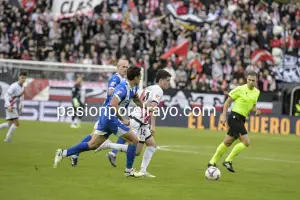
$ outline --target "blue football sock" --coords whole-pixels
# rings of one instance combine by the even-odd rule
[[[125,144],[126,142],[126,140],[120,137],[119,139],[118,137],[117,144]],[[111,151],[116,155],[118,152],[119,151],[115,149],[113,150]]]
[[[68,149],[67,150],[67,156],[69,156],[77,154],[82,152],[90,150],[89,149],[89,147],[88,142],[84,142],[77,144],[78,145],[72,147]]]
[[[90,134],[86,136],[81,142],[81,143],[84,142],[89,142],[91,140],[92,136]],[[77,156],[79,156],[80,153],[76,153],[78,154],[74,154]]]
[[[127,169],[131,169],[133,166],[134,161],[136,154],[136,150],[137,146],[135,145],[130,145],[129,143],[127,151],[127,158],[126,167]]]

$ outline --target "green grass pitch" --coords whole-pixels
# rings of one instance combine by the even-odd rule
[[[210,199],[273,200],[300,199],[300,189],[299,185],[300,173],[300,137],[294,136],[250,134],[251,146],[235,159],[234,164],[237,173],[233,174],[227,171],[224,167],[219,165],[221,172],[221,179],[217,181],[209,181],[204,178],[207,163],[217,147],[224,137],[224,132],[201,131],[195,129],[173,128],[157,128],[156,138],[158,145],[162,147],[155,154],[147,170],[158,177],[154,179],[144,178],[126,178],[123,174],[125,163],[125,153],[118,154],[116,169],[111,166],[106,157],[107,151],[98,153],[88,152],[81,155],[78,167],[71,167],[69,159],[64,159],[57,169],[53,169],[53,161],[55,150],[59,148],[66,148],[78,143],[81,139],[91,131],[93,124],[85,123],[81,129],[71,129],[67,123],[54,123],[21,121],[21,126],[15,133],[12,144],[3,142],[7,129],[0,130],[0,200],[85,200],[89,199],[106,200],[131,200],[135,199],[144,200],[187,200]],[[139,168],[142,156],[135,160],[135,168]],[[117,140],[112,135],[111,140]]]

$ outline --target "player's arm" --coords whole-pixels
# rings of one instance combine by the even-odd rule
[[[10,101],[11,98],[12,100],[12,96],[14,92],[14,89],[12,85],[11,85],[7,91],[4,95],[4,98],[5,102],[4,107],[8,109],[9,112],[12,112],[12,107]]]
[[[151,97],[152,99],[151,106],[154,110],[158,109],[159,102],[160,102],[163,95],[163,91],[154,91],[151,96],[153,97]],[[150,131],[152,135],[154,135],[156,126],[156,116],[154,112],[153,111],[150,115],[151,119],[151,124]]]
[[[226,100],[224,104],[223,109],[222,115],[220,119],[220,123],[224,125],[226,124],[226,117],[228,109],[229,108],[232,101],[233,101],[230,96],[226,99]]]
[[[119,105],[122,99],[124,99],[126,97],[127,93],[126,89],[121,87],[116,87],[116,88],[113,95],[110,105],[110,106],[114,111],[114,112],[119,119],[126,125],[129,125],[129,121],[123,119],[123,118],[119,112],[120,105]]]
[[[120,82],[121,81],[120,78],[115,76],[115,78],[114,76],[110,82],[109,80],[108,89],[108,95],[112,96],[111,95],[113,94],[114,90],[116,87]]]
[[[118,111],[119,111],[120,105],[119,107],[120,100],[116,95],[114,96],[113,97],[111,101],[110,107],[113,109],[116,114],[117,117],[122,121],[124,121],[123,117],[122,117]]]
[[[220,119],[220,123],[225,126],[226,122],[226,117],[228,109],[230,106],[230,104],[240,96],[240,88],[238,87],[230,91],[229,95],[228,93],[228,98],[226,100],[224,104],[223,109],[222,115]]]
[[[23,106],[23,103],[25,95],[25,88],[24,91],[19,100],[19,107],[18,105],[19,109],[19,115],[21,115]]]
[[[108,95],[111,96],[113,94],[114,88],[110,88],[108,91]]]
[[[138,107],[143,108],[144,107],[143,103],[137,94],[136,94],[134,98],[133,97],[133,101]]]
[[[256,106],[256,104],[252,107],[251,111],[253,114],[254,112],[256,116],[258,116],[262,113],[261,112]]]
[[[154,135],[156,126],[156,116],[153,111],[150,115],[151,117],[151,124],[150,131],[152,135]],[[152,101],[151,106],[152,108],[156,108],[158,107],[158,103],[154,101]]]

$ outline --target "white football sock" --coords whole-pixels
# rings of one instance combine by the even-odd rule
[[[148,171],[147,170],[147,168],[150,162],[152,157],[156,150],[156,148],[154,147],[147,147],[143,155],[143,161],[142,159],[141,170],[139,171],[144,172]]]
[[[17,127],[15,124],[12,124],[10,127],[6,136],[6,140],[10,140],[12,135],[13,135],[13,133]]]
[[[65,157],[67,157],[67,150],[63,150],[62,156]]]
[[[0,129],[7,128],[9,127],[9,123],[8,122],[0,124]]]
[[[127,152],[128,145],[124,144],[110,143],[108,143],[107,146],[108,147],[112,149],[113,149],[123,152]]]

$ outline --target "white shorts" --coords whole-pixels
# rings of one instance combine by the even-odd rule
[[[9,112],[6,108],[5,110],[6,114],[6,120],[18,119],[19,117],[19,115],[16,109],[14,107],[12,111],[13,112]]]
[[[142,125],[134,119],[130,119],[130,126],[135,135],[139,138],[139,142],[142,143],[143,143],[148,139],[151,137],[150,126],[149,124],[145,125]]]

